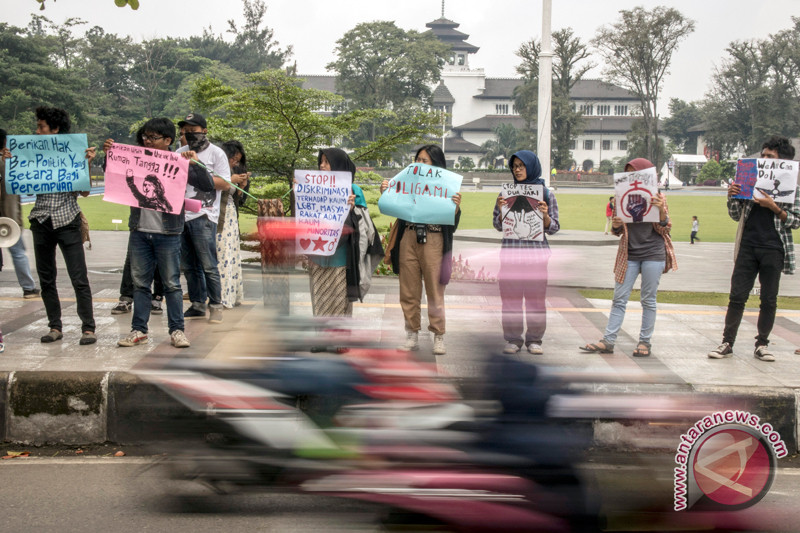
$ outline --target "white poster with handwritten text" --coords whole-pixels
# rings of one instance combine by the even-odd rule
[[[323,256],[333,255],[341,238],[344,222],[349,212],[348,198],[352,193],[352,176],[350,172],[335,171],[295,170],[294,179],[295,215],[300,227],[305,228],[296,236],[296,250],[298,254],[307,254]]]
[[[504,238],[511,239],[534,241],[544,241],[543,215],[539,208],[539,204],[543,201],[543,185],[517,184],[504,184],[501,191],[501,196],[507,201],[501,210],[503,233]]]
[[[658,195],[658,179],[656,169],[652,167],[644,170],[614,174],[616,205],[616,213],[624,223],[659,222],[660,218],[660,211],[651,204],[651,197]]]

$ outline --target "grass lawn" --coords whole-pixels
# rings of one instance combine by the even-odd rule
[[[700,223],[699,235],[702,240],[710,242],[733,242],[737,224],[728,217],[724,196],[697,196],[675,195],[668,198],[671,218],[673,223],[672,236],[674,241],[689,241],[692,215],[698,215]],[[609,194],[560,194],[556,191],[559,207],[559,216],[562,229],[577,230],[602,231],[605,224],[605,207]],[[497,194],[493,192],[463,192],[460,229],[492,229],[491,217]],[[128,207],[103,201],[101,195],[79,199],[79,204],[89,220],[90,228],[96,230],[114,230],[111,219],[123,219],[120,230],[127,230]],[[377,208],[378,188],[365,186],[365,193],[372,217],[379,231],[385,232],[393,218],[381,215]],[[255,216],[243,214],[239,217],[241,232],[246,233],[255,231]],[[26,217],[30,211],[32,204],[23,206]]]

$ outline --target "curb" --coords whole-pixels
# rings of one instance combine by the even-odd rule
[[[33,445],[49,444],[82,445],[109,442],[121,445],[139,444],[165,437],[185,427],[203,427],[199,416],[185,408],[155,386],[144,382],[134,374],[126,372],[53,372],[19,371],[0,373],[0,406],[4,416],[0,416],[0,440]],[[800,417],[800,389],[782,388],[760,389],[744,387],[671,387],[623,385],[605,385],[594,391],[618,395],[654,395],[672,392],[690,394],[692,399],[720,409],[741,409],[757,415],[779,432],[790,454],[798,453],[798,421]],[[654,423],[644,415],[640,418],[623,420],[608,418],[596,412],[590,422],[594,445],[602,449],[619,450],[641,449],[676,450],[680,436],[698,421],[687,417],[686,422]],[[471,380],[459,380],[468,397]],[[192,425],[199,420],[200,426]]]

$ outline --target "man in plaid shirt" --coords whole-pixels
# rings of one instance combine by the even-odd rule
[[[727,205],[730,217],[739,223],[736,239],[734,268],[731,280],[731,287],[722,344],[708,354],[708,358],[719,359],[732,356],[732,349],[743,314],[744,307],[758,275],[761,284],[760,305],[754,355],[758,360],[771,362],[776,359],[768,349],[769,336],[774,324],[781,273],[793,274],[795,269],[794,247],[791,230],[800,228],[800,190],[796,190],[793,204],[777,203],[771,196],[754,191],[753,201],[733,198],[740,193],[741,187],[736,183],[729,185]],[[773,136],[762,145],[761,159],[794,159],[795,150],[787,138]]]
[[[77,311],[82,323],[82,335],[78,344],[88,345],[96,342],[91,293],[81,235],[81,219],[76,192],[60,192],[37,195],[35,205],[29,216],[33,237],[36,267],[41,287],[41,294],[46,310],[50,331],[40,339],[42,343],[49,343],[62,339],[61,306],[56,285],[57,269],[55,251],[60,248],[75,292]],[[71,125],[68,113],[62,109],[39,106],[36,110],[37,125],[36,134],[41,135],[69,133]],[[95,155],[95,148],[90,146],[85,153],[90,165]],[[89,191],[81,191],[81,196],[88,196]]]

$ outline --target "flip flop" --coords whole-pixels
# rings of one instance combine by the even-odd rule
[[[647,344],[640,342],[635,349],[632,354],[635,357],[647,357],[651,355],[650,346]]]
[[[608,354],[613,353],[614,349],[614,345],[609,345],[605,340],[601,340],[596,343],[588,344],[585,346],[578,348],[587,353],[601,353]]]

